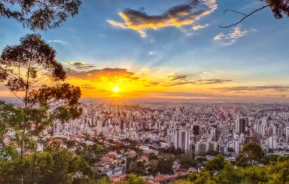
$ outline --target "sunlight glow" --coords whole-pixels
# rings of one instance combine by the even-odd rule
[[[114,87],[113,90],[116,94],[117,93],[120,91],[119,87]]]

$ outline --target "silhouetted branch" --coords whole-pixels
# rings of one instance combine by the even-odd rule
[[[229,9],[226,9],[224,12],[230,11],[233,12],[246,16],[248,16],[246,14],[241,12]]]
[[[265,6],[264,6],[260,8],[255,10],[248,14],[244,14],[244,13],[233,10],[228,9],[225,11],[229,11],[240,14],[244,16],[241,20],[235,23],[228,26],[224,26],[218,25],[222,28],[229,28],[237,25],[250,16],[259,11],[270,6],[271,5],[267,5]]]

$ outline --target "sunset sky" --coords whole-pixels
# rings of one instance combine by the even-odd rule
[[[84,97],[164,98],[199,99],[222,98],[254,98],[287,99],[289,88],[289,19],[285,17],[279,21],[275,19],[270,9],[264,9],[235,27],[226,29],[220,28],[219,25],[228,25],[239,20],[242,16],[231,12],[223,13],[226,8],[248,13],[262,6],[262,3],[250,0],[205,0],[197,6],[189,5],[189,0],[85,0],[81,6],[79,14],[63,23],[60,28],[52,29],[45,32],[39,32],[42,36],[57,52],[57,59],[67,68],[68,82],[80,86]],[[13,20],[0,18],[0,51],[7,45],[14,45],[19,43],[19,38],[32,32]],[[0,86],[0,96],[11,96],[4,86]]]

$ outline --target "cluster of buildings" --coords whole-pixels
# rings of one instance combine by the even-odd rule
[[[270,154],[274,153],[278,154],[282,153],[287,154],[289,147],[289,106],[285,105],[274,105],[270,104],[266,105],[246,104],[196,104],[184,103],[180,104],[172,103],[150,103],[128,104],[103,104],[88,102],[82,103],[84,112],[81,118],[70,122],[64,125],[59,123],[47,131],[53,131],[54,135],[60,135],[64,136],[79,135],[103,136],[108,139],[121,140],[126,138],[143,142],[147,141],[160,143],[160,147],[168,147],[173,146],[187,153],[195,152],[196,155],[212,152],[221,152],[227,155],[238,155],[242,149],[243,145],[252,141],[257,142]]]
[[[235,104],[173,103],[146,103],[130,104],[106,103],[82,102],[83,113],[80,118],[65,124],[57,123],[43,132],[41,136],[41,140],[47,140],[38,143],[37,151],[43,151],[45,145],[56,143],[63,147],[77,152],[77,146],[69,146],[68,142],[76,142],[78,146],[82,144],[89,145],[93,145],[100,141],[105,148],[112,148],[106,153],[102,155],[99,160],[91,165],[95,173],[99,173],[107,176],[114,182],[124,181],[127,177],[128,158],[137,159],[133,162],[143,162],[146,168],[151,164],[156,165],[157,160],[149,159],[149,155],[153,153],[159,158],[159,148],[181,150],[182,153],[193,153],[198,156],[203,156],[208,160],[214,158],[210,156],[220,152],[227,156],[226,159],[233,160],[241,152],[242,148],[246,143],[253,142],[259,143],[267,155],[289,155],[289,105],[284,105]],[[199,170],[193,167],[185,169],[181,167],[179,160],[175,160],[172,168],[174,174],[168,175],[144,176],[147,183],[158,183],[175,181],[178,176],[185,175],[189,173],[198,173]],[[129,146],[131,140],[137,143],[137,151],[132,149],[115,149],[114,146],[119,145]],[[8,145],[11,139],[15,138],[15,132],[9,131],[4,137],[3,143]],[[32,139],[39,140],[35,135]]]

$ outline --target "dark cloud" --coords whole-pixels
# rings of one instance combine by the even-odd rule
[[[91,70],[95,68],[95,66],[90,64],[86,64],[82,62],[68,62],[67,64],[71,69],[76,70]]]
[[[117,27],[124,29],[131,29],[137,31],[142,37],[146,37],[145,29],[158,29],[164,27],[180,27],[186,25],[192,25],[195,21],[201,17],[209,14],[214,11],[217,7],[215,0],[209,0],[207,1],[202,1],[205,3],[200,3],[199,6],[195,6],[186,4],[175,6],[171,8],[166,11],[161,15],[149,15],[143,12],[130,9],[126,9],[119,13],[120,17],[124,20],[124,23],[111,20],[107,20],[112,26]]]
[[[221,79],[210,79],[206,80],[197,80],[196,83],[201,85],[206,84],[221,84],[226,82],[230,82],[233,80]]]
[[[164,86],[174,86],[190,84],[201,85],[205,85],[220,84],[232,81],[233,80],[223,79],[210,79],[202,80],[198,80],[188,79],[190,78],[186,75],[178,75],[170,81],[171,82],[165,84]]]
[[[289,86],[275,85],[270,85],[266,86],[237,86],[233,87],[217,88],[217,89],[221,91],[253,91],[268,90],[272,90],[280,92],[288,91],[289,90]]]
[[[175,74],[170,76],[169,75],[169,79],[172,81],[176,81],[179,80],[177,81],[181,80],[184,81],[188,79],[189,77],[189,75]]]
[[[171,86],[176,86],[190,84],[197,84],[193,81],[185,81],[181,82],[174,82],[167,84],[163,85],[168,87]]]
[[[127,69],[117,68],[105,68],[103,69],[95,69],[86,71],[82,71],[71,69],[67,69],[67,75],[70,77],[74,77],[86,80],[97,80],[101,78],[104,78],[112,80],[116,80],[125,78],[128,79],[134,80],[138,80],[139,78],[135,76],[135,73],[127,71]]]

